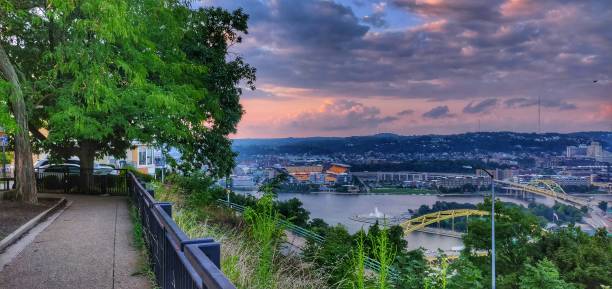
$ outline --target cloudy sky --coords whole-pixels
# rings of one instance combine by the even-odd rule
[[[403,134],[442,134],[477,131],[479,121],[481,131],[506,130],[528,132],[537,131],[537,102],[541,97],[542,131],[612,130],[612,0],[291,0],[203,0],[199,6],[220,6],[230,9],[243,8],[250,15],[249,32],[243,43],[232,48],[234,53],[241,55],[257,69],[257,91],[245,93],[242,100],[246,112],[235,137],[338,136],[361,135],[388,132]]]

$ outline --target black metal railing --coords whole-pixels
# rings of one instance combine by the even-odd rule
[[[14,183],[15,179],[14,178],[4,177],[0,177],[0,191],[5,191],[12,190],[14,187]]]
[[[54,168],[40,169],[35,170],[38,192],[43,193],[61,193],[68,194],[72,193],[85,194],[99,194],[122,195],[127,195],[128,191],[128,171],[123,169],[88,169],[82,170],[77,167],[66,167],[59,169]]]
[[[163,289],[177,288],[186,289],[236,289],[220,270],[220,245],[210,238],[190,239],[185,234],[172,219],[172,203],[158,202],[154,199],[154,191],[145,189],[145,185],[137,179],[134,174],[128,172],[128,188],[129,196],[137,210],[143,229],[143,236],[148,251],[151,264],[158,286]]]

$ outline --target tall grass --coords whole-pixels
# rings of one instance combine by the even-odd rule
[[[260,244],[255,239],[255,234],[261,239],[266,239],[270,234],[270,220],[260,223],[259,230],[247,229],[244,225],[244,221],[231,211],[215,207],[193,206],[185,195],[170,185],[162,186],[157,183],[155,193],[156,200],[173,202],[173,219],[189,238],[211,237],[221,244],[221,270],[238,289],[267,289],[271,288],[294,289],[318,289],[327,288],[325,277],[313,274],[313,269],[304,264],[296,256],[284,256],[278,253],[278,244],[268,246],[274,250],[262,253]],[[263,257],[269,264],[265,270],[259,267],[262,255],[271,257]],[[273,215],[268,211],[268,218]]]
[[[391,268],[392,270],[392,265],[395,259],[396,253],[392,247],[389,238],[389,230],[387,225],[385,224],[380,232],[373,241],[373,247],[375,259],[380,263],[380,270],[378,276],[377,284],[378,289],[386,289],[390,288],[389,275]]]
[[[353,289],[366,289],[366,282],[365,277],[366,279],[365,262],[366,257],[365,246],[365,233],[361,232],[358,235],[358,237],[355,249],[353,252],[353,261],[354,271],[352,275],[352,280],[351,284]]]
[[[259,199],[255,208],[248,208],[244,214],[245,219],[250,226],[250,231],[254,240],[259,248],[258,264],[255,277],[259,288],[268,289],[276,288],[276,283],[273,277],[273,265],[274,255],[277,250],[280,237],[282,233],[277,224],[281,217],[274,207],[273,194],[267,193],[260,199]]]

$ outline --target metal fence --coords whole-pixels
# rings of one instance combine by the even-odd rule
[[[293,224],[285,220],[280,220],[278,225],[298,236],[299,236],[308,240],[311,240],[320,245],[325,242],[325,237],[322,236],[314,232],[299,226]],[[221,206],[229,208],[240,213],[244,213],[247,207],[237,204],[229,202],[226,200],[219,199],[217,202]],[[376,272],[380,272],[381,268],[381,264],[376,260],[366,256],[364,262],[365,267]],[[399,274],[394,269],[390,269],[389,273],[392,278],[398,278]]]
[[[35,170],[38,192],[43,193],[60,193],[69,194],[73,193],[84,194],[99,194],[122,195],[127,195],[128,191],[128,171],[124,169],[108,169],[104,170],[94,169],[87,169],[82,171],[77,167],[67,167],[59,170],[45,169],[39,169]]]
[[[144,239],[149,255],[150,261],[158,286],[162,289],[235,289],[234,285],[224,276],[220,269],[220,244],[209,238],[197,239],[189,239],[172,219],[172,203],[158,202],[154,199],[154,191],[146,190],[144,186],[132,173],[128,173],[128,189],[130,198],[137,209],[138,215],[142,225]]]
[[[7,178],[1,177],[0,178],[0,191],[7,191],[13,189],[14,183],[14,178],[10,178],[6,177]]]

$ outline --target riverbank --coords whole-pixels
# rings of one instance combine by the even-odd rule
[[[302,195],[339,195],[350,196],[387,195],[401,195],[424,196],[453,197],[482,197],[490,195],[490,191],[475,192],[469,193],[448,193],[444,194],[433,191],[426,193],[416,193],[388,192],[382,192],[378,193],[374,192],[366,193],[350,193],[346,192],[326,191],[317,191],[313,192],[303,192],[299,193],[295,192],[280,192],[279,195],[297,194]],[[505,196],[510,197],[514,196],[513,194],[501,193],[496,192],[496,196]],[[246,193],[254,195],[257,195],[257,192],[253,191],[248,192],[246,191],[241,191],[238,193]]]
[[[370,190],[370,194],[377,194],[381,193],[386,194],[386,193],[397,194],[421,195],[426,194],[434,194],[438,193],[437,191],[428,189],[406,188],[392,188],[384,187],[382,188],[373,188]]]

